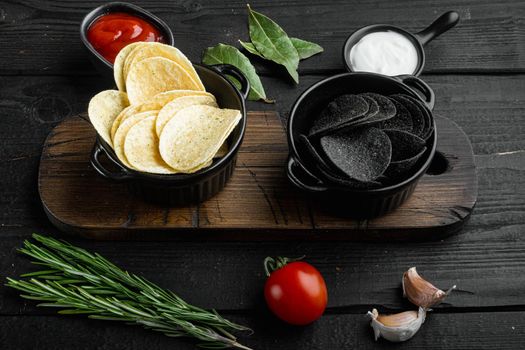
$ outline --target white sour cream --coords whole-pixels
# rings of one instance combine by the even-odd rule
[[[417,51],[412,42],[402,34],[392,31],[382,31],[368,34],[361,38],[358,43],[353,46],[350,53],[350,63],[354,71],[360,71],[373,72],[391,76],[415,73],[418,66],[419,59]]]

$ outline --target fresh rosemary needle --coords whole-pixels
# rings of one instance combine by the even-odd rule
[[[247,331],[249,328],[233,323],[225,319],[214,310],[210,311],[189,304],[175,294],[139,276],[128,273],[98,254],[89,252],[66,242],[33,233],[33,238],[43,246],[25,240],[24,247],[18,251],[35,259],[34,263],[46,269],[22,275],[25,280],[16,280],[8,277],[6,285],[22,292],[21,296],[27,299],[42,301],[38,306],[56,307],[61,308],[59,314],[87,314],[89,318],[105,320],[123,321],[157,331],[172,337],[191,337],[200,341],[199,346],[212,349],[231,348],[250,349],[237,342],[231,331]]]

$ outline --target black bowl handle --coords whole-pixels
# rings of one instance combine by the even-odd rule
[[[120,171],[114,172],[108,170],[101,164],[100,159],[101,155],[105,155],[111,159],[107,154],[105,150],[101,146],[98,141],[93,148],[91,156],[91,164],[96,171],[105,178],[116,181],[121,181],[131,179],[132,175],[128,171],[128,170],[123,167],[119,164],[113,161],[114,164],[118,166],[119,170]]]
[[[433,110],[435,103],[435,95],[431,87],[421,79],[417,77],[410,75],[402,75],[394,77],[400,81],[404,84],[409,86],[412,90],[416,90],[422,93],[424,97],[423,101],[430,110]]]
[[[419,32],[415,34],[416,37],[422,45],[426,45],[426,44],[440,35],[453,27],[458,23],[460,18],[459,14],[455,11],[450,11],[445,13],[438,18],[430,25],[426,28]]]
[[[301,177],[305,177],[315,181],[319,183],[323,183],[318,178],[309,171],[298,161],[292,156],[289,156],[287,167],[287,175],[290,181],[297,187],[303,190],[310,192],[324,192],[328,190],[326,187],[320,186],[313,186],[305,184],[301,179]]]
[[[228,64],[219,64],[211,66],[215,69],[221,74],[228,75],[236,79],[241,85],[239,90],[245,99],[247,99],[250,89],[250,84],[248,80],[244,74],[236,67],[232,65]]]

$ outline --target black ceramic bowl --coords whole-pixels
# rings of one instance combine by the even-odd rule
[[[201,79],[207,91],[215,96],[220,107],[240,110],[242,115],[240,122],[228,138],[229,151],[224,157],[214,160],[211,166],[192,174],[173,174],[167,175],[146,173],[133,170],[121,163],[111,147],[98,136],[92,152],[91,164],[98,173],[108,179],[120,182],[125,182],[132,193],[148,201],[166,205],[182,205],[199,203],[218,193],[225,185],[233,173],[238,153],[246,129],[246,113],[245,102],[249,89],[249,83],[242,73],[232,66],[228,65],[206,66],[194,64],[195,68]],[[241,84],[240,92],[224,75],[234,76]]]
[[[130,14],[141,18],[154,25],[162,34],[164,39],[163,43],[170,45],[174,45],[174,39],[172,31],[166,23],[156,16],[138,6],[124,2],[111,2],[98,7],[89,12],[84,18],[80,27],[80,35],[82,43],[89,53],[89,58],[97,70],[104,76],[108,76],[113,77],[113,64],[108,61],[100,54],[99,54],[87,39],[87,33],[89,28],[94,21],[105,14],[118,12]]]
[[[418,65],[415,71],[410,74],[417,76],[422,72],[425,64],[425,55],[424,46],[429,42],[456,25],[459,20],[459,14],[453,10],[445,13],[435,20],[433,23],[423,30],[415,34],[413,34],[402,28],[391,25],[379,24],[367,26],[359,29],[350,35],[345,42],[343,49],[343,61],[348,71],[353,72],[353,69],[350,60],[350,53],[354,45],[358,43],[365,35],[376,32],[387,31],[391,31],[396,32],[404,36],[411,41],[416,49],[418,56]]]
[[[402,182],[390,186],[374,189],[352,189],[345,187],[325,184],[315,172],[316,165],[298,140],[299,135],[308,133],[314,120],[319,116],[322,109],[332,100],[336,97],[343,94],[357,94],[367,92],[373,92],[386,95],[402,93],[422,100],[426,107],[426,112],[430,114],[434,104],[434,94],[430,87],[420,79],[413,76],[388,77],[383,75],[371,73],[344,73],[323,80],[313,85],[300,96],[292,108],[288,125],[287,134],[290,152],[287,168],[287,175],[293,185],[314,197],[317,201],[321,202],[323,207],[339,215],[360,218],[366,218],[377,217],[395,209],[405,201],[413,192],[419,180],[429,167],[435,152],[437,139],[435,124],[433,133],[427,142],[427,150],[421,158],[410,176]]]

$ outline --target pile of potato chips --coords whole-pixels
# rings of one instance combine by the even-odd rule
[[[104,90],[91,99],[88,109],[89,118],[100,137],[112,148],[119,159],[126,167],[142,172],[162,174],[193,173],[212,164],[213,158],[222,157],[228,152],[227,138],[241,119],[241,113],[237,110],[219,108],[214,96],[206,91],[193,66],[186,56],[175,47],[155,42],[137,42],[129,45],[122,49],[116,58],[114,65],[114,75],[116,84],[119,90]]]

